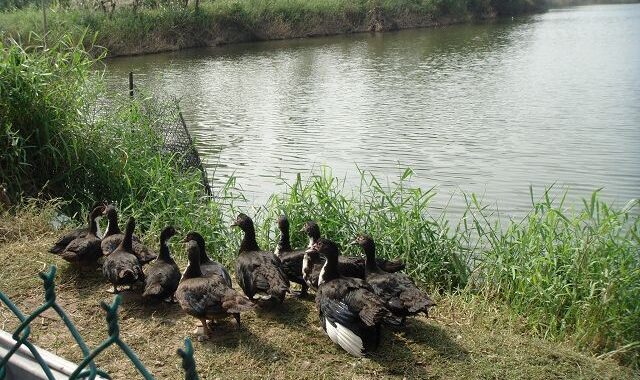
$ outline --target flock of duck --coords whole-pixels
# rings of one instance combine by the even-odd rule
[[[315,301],[322,327],[332,341],[354,356],[362,356],[376,349],[379,343],[381,325],[403,326],[406,317],[420,313],[428,314],[429,308],[435,305],[431,298],[416,286],[410,277],[400,271],[406,266],[399,260],[393,261],[376,258],[374,240],[366,235],[359,235],[352,243],[361,246],[366,257],[341,256],[339,246],[329,239],[321,238],[319,225],[313,221],[306,222],[301,230],[310,238],[306,249],[293,250],[290,243],[288,218],[281,216],[278,220],[281,237],[274,252],[261,250],[257,243],[253,221],[245,214],[239,214],[232,225],[241,229],[244,233],[236,263],[236,279],[244,294],[234,289],[230,275],[223,265],[210,259],[205,250],[205,240],[198,232],[190,232],[183,238],[188,254],[188,265],[182,274],[172,258],[167,242],[178,233],[172,225],[165,228],[160,233],[160,249],[158,255],[148,248],[134,235],[135,219],[130,217],[123,234],[119,228],[116,206],[99,203],[94,205],[88,217],[88,227],[75,230],[61,237],[49,251],[80,267],[95,266],[102,260],[102,274],[113,286],[113,292],[118,293],[125,285],[131,289],[139,283],[145,283],[142,296],[158,300],[177,301],[183,311],[201,321],[202,334],[198,338],[203,341],[211,336],[209,322],[217,318],[233,316],[240,325],[240,314],[258,307],[273,307],[283,302],[292,282],[301,285],[301,291],[291,293],[299,297],[307,296],[309,288],[315,291]],[[104,234],[100,239],[98,219],[105,215],[109,223]]]

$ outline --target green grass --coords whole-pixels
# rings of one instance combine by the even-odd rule
[[[238,331],[230,320],[220,321],[210,341],[201,343],[194,340],[194,352],[198,374],[203,379],[227,378],[234,379],[319,379],[410,378],[473,379],[484,378],[513,379],[637,379],[638,372],[618,364],[611,358],[599,359],[577,351],[570,343],[554,342],[532,336],[522,326],[522,319],[513,316],[508,308],[467,291],[433,295],[438,305],[427,318],[422,316],[410,319],[404,329],[383,329],[381,348],[368,359],[355,359],[338,347],[320,330],[318,316],[312,301],[288,298],[276,312],[247,313],[242,316],[243,327]],[[4,271],[0,279],[0,290],[9,296],[23,312],[32,312],[43,300],[43,288],[37,273],[52,264],[57,265],[57,301],[69,315],[90,347],[95,348],[107,335],[106,321],[98,303],[112,300],[112,295],[106,293],[107,285],[99,271],[79,272],[58,257],[45,252],[60,232],[52,229],[49,222],[59,206],[54,203],[25,203],[10,214],[0,212],[0,264]],[[191,336],[197,320],[184,314],[176,304],[154,304],[142,302],[138,293],[124,292],[120,312],[121,338],[133,349],[153,375],[159,379],[178,379],[183,375],[176,349],[183,346],[185,336]],[[76,363],[82,359],[79,350],[54,313],[46,313],[32,324],[30,340]],[[115,379],[139,378],[130,362],[117,349],[109,349],[98,356],[95,362]],[[15,317],[0,305],[0,315],[5,330],[12,331],[18,324]],[[182,269],[186,263],[183,245],[174,241],[171,246]],[[234,247],[218,247],[226,252]]]
[[[110,55],[138,54],[243,41],[289,38],[368,31],[372,28],[384,30],[425,26],[469,20],[475,18],[493,17],[497,14],[511,14],[529,12],[541,9],[542,5],[538,0],[318,0],[218,0],[202,2],[198,11],[191,7],[187,8],[170,3],[134,10],[129,6],[118,7],[112,15],[98,10],[74,7],[55,7],[48,12],[49,39],[55,40],[69,33],[80,35],[86,30],[91,35],[97,34],[96,44],[107,48]],[[10,37],[26,39],[31,32],[43,35],[42,11],[33,7],[25,7],[0,13],[0,30]],[[373,15],[383,15],[384,22],[374,22]]]
[[[296,232],[304,220],[317,219],[326,235],[344,245],[359,232],[367,232],[377,240],[381,256],[401,258],[407,262],[407,272],[424,286],[444,295],[462,291],[475,294],[521,325],[519,331],[560,342],[569,341],[588,352],[612,357],[632,366],[639,366],[640,266],[639,212],[637,200],[620,209],[599,201],[597,192],[578,209],[569,209],[562,198],[554,201],[548,191],[537,201],[532,194],[532,208],[527,218],[520,221],[496,221],[473,195],[469,196],[469,208],[459,223],[451,223],[443,212],[431,216],[430,201],[436,192],[409,186],[410,169],[391,184],[384,184],[369,173],[361,172],[361,185],[350,191],[327,170],[307,179],[299,177],[280,194],[274,194],[262,208],[251,208],[235,200],[243,195],[233,190],[233,179],[212,200],[204,197],[198,171],[180,169],[180,156],[163,153],[159,130],[171,106],[152,98],[122,99],[101,92],[100,79],[89,73],[96,62],[71,39],[44,50],[3,44],[0,54],[0,124],[4,132],[0,141],[0,182],[6,183],[19,213],[25,198],[60,199],[59,209],[81,221],[85,214],[74,214],[99,198],[118,202],[123,216],[136,215],[145,241],[155,247],[159,229],[171,223],[184,232],[197,229],[207,238],[209,251],[231,267],[241,236],[227,227],[238,210],[255,216],[261,246],[272,248],[277,237],[274,226],[275,215],[286,212]],[[0,239],[9,242],[22,238],[19,231],[7,227],[9,237]],[[305,238],[299,233],[293,233],[294,246],[304,246]],[[360,254],[357,249],[347,248],[345,254]],[[180,250],[176,253],[184,264],[184,253]]]

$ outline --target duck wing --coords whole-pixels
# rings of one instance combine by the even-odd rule
[[[380,258],[376,258],[377,266],[386,272],[391,273],[397,272],[405,269],[406,265],[401,259],[391,260]]]
[[[389,309],[397,316],[402,317],[419,313],[420,312],[428,313],[429,308],[436,305],[427,293],[417,287],[407,275],[400,273],[386,273],[370,276],[368,281],[374,291],[386,304]]]
[[[89,235],[81,238],[77,238],[71,241],[60,254],[63,259],[70,262],[96,262],[100,254],[100,241],[97,237]]]
[[[286,293],[289,287],[289,282],[285,274],[279,266],[280,260],[270,252],[247,252],[240,255],[236,263],[236,273],[238,281],[244,292],[250,299],[254,299],[260,293],[265,294],[267,299],[273,297],[283,302]],[[275,257],[274,261],[271,256]]]
[[[305,251],[293,251],[289,252],[282,252],[280,255],[281,267],[283,271],[289,280],[300,284],[304,283],[303,274],[303,263],[304,259]]]
[[[221,264],[215,261],[210,262],[205,264],[201,264],[201,270],[203,277],[209,277],[213,275],[217,275],[223,278],[228,287],[232,287],[232,280],[228,272],[225,267]]]
[[[181,277],[179,269],[175,263],[161,262],[155,262],[150,264],[145,272],[145,288],[143,293],[143,297],[150,297],[167,298],[173,295],[177,288]]]
[[[57,240],[51,248],[49,248],[48,252],[56,254],[61,254],[69,244],[74,240],[78,238],[84,238],[88,234],[88,230],[85,226],[85,228],[79,228],[72,231],[64,235]]]
[[[367,351],[375,349],[379,343],[380,323],[389,312],[381,301],[370,289],[365,283],[357,279],[340,278],[324,284],[318,289],[316,305],[319,310],[324,329],[333,341],[354,356],[364,356]]]

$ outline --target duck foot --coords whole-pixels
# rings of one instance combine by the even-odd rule
[[[202,334],[199,334],[197,338],[198,342],[202,342],[210,339],[211,333],[210,329],[208,328],[208,324],[206,319],[201,319],[201,326],[200,326],[195,330],[198,331],[202,328]]]

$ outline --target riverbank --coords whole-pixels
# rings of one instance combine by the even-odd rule
[[[429,318],[421,317],[412,318],[403,330],[384,329],[382,346],[371,358],[354,359],[332,343],[321,330],[313,301],[287,298],[277,313],[243,314],[243,327],[237,331],[232,321],[221,321],[216,327],[211,341],[194,343],[196,366],[200,378],[348,379],[359,378],[433,378],[454,379],[487,378],[516,379],[633,379],[638,373],[617,363],[610,357],[597,358],[577,351],[571,344],[548,341],[531,335],[521,321],[509,309],[467,292],[435,294],[437,304]],[[37,274],[52,264],[57,265],[57,301],[68,313],[90,348],[94,348],[106,337],[107,328],[99,302],[112,300],[100,271],[79,273],[58,257],[45,252],[61,232],[52,229],[49,219],[56,208],[54,204],[40,204],[36,207],[23,207],[14,214],[0,213],[0,264],[3,269],[0,288],[25,314],[33,311],[43,300],[42,283]],[[176,349],[182,347],[185,336],[192,336],[195,320],[182,312],[177,304],[144,304],[136,294],[125,292],[120,312],[122,340],[129,344],[152,374],[159,379],[172,379],[184,377]],[[48,312],[33,323],[29,339],[42,347],[77,363],[82,359],[80,351],[56,314]],[[134,368],[118,350],[110,349],[98,356],[96,363],[115,379],[137,378]],[[0,317],[4,321],[3,328],[9,331],[17,327],[16,317],[0,305]],[[181,269],[186,263],[183,245],[175,242],[170,246]],[[219,249],[209,251],[217,258],[221,255]]]
[[[202,2],[198,9],[173,6],[134,9],[128,6],[118,7],[112,12],[104,12],[100,10],[55,8],[48,13],[48,26],[49,40],[55,40],[66,34],[83,35],[87,31],[85,45],[95,44],[106,48],[108,56],[134,55],[252,41],[298,38],[373,31],[377,32],[412,28],[431,27],[545,10],[544,2],[537,0],[428,0],[424,1],[412,0],[310,0],[278,0],[267,2],[256,0],[219,0],[214,2]],[[6,37],[26,40],[31,32],[43,34],[42,11],[36,8],[25,8],[0,13],[0,31],[4,31]]]

